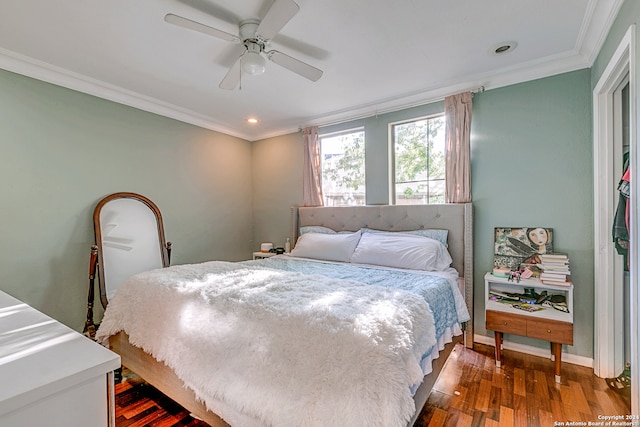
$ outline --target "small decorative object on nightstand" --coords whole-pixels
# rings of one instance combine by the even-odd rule
[[[518,282],[502,277],[497,277],[488,272],[485,276],[485,301],[486,329],[494,331],[496,366],[501,367],[501,350],[503,338],[503,333],[513,334],[551,342],[551,359],[555,361],[555,380],[559,383],[561,379],[560,373],[562,344],[573,345],[573,285],[570,281],[563,285],[556,285],[546,284],[537,279],[522,279]]]
[[[253,260],[268,258],[274,256],[278,254],[275,252],[268,252],[256,251],[258,252],[253,252]]]

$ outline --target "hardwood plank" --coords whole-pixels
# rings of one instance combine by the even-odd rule
[[[447,411],[437,408],[433,411],[433,414],[428,424],[428,427],[441,427],[445,426],[445,423],[447,419],[448,414]]]
[[[500,427],[501,425],[499,422],[491,419],[486,419],[484,425],[484,427]]]
[[[554,421],[558,421],[558,419],[555,419],[552,413],[546,411],[540,410],[539,413],[539,425],[542,426],[552,426],[554,425]]]
[[[559,399],[555,400],[555,399],[550,401],[551,407],[551,411],[555,420],[563,420],[568,419],[564,411],[562,402]]]
[[[469,427],[477,425],[479,425],[478,423],[473,416],[470,415],[465,413],[460,413],[458,419],[456,423],[456,427]]]
[[[545,372],[537,370],[534,373],[535,388],[535,392],[536,396],[542,399],[549,400],[549,394],[547,381]]]
[[[569,381],[569,386],[570,392],[572,396],[572,401],[575,406],[577,410],[584,414],[591,414],[590,408],[582,388],[578,382],[574,381]]]
[[[602,390],[594,390],[593,392],[599,404],[598,409],[598,414],[616,414],[618,409],[615,404],[610,398],[606,392]]]
[[[498,421],[499,421],[501,427],[512,427],[515,425],[514,422],[514,412],[512,408],[501,406],[500,411],[500,416]]]
[[[459,386],[454,393],[451,403],[451,409],[462,409],[466,405],[467,399],[467,393],[468,389],[465,387]]]
[[[455,350],[459,349],[456,347],[451,353],[446,363],[449,374],[445,376],[441,375],[435,383],[432,389],[448,394],[453,394],[459,384],[462,373],[462,367],[465,362],[460,360],[460,352]]]
[[[527,414],[528,410],[526,397],[518,395],[514,395],[514,409],[513,407],[514,414],[514,424],[517,426],[526,426],[529,424],[527,419],[528,415]]]
[[[520,396],[526,396],[525,373],[524,369],[515,368],[514,371],[514,394]]]
[[[502,389],[499,387],[492,386],[491,389],[488,407],[487,410],[487,417],[496,421],[500,420],[501,397],[502,393]]]
[[[475,409],[479,411],[486,412],[488,409],[491,390],[491,382],[486,380],[482,379],[479,386],[476,399]]]

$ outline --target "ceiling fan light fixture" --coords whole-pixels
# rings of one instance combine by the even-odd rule
[[[241,62],[241,66],[243,71],[248,74],[253,75],[259,75],[264,73],[266,69],[266,63],[264,58],[257,52],[247,51],[242,57]]]

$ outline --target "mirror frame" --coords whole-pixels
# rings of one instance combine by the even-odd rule
[[[156,220],[159,244],[163,267],[168,267],[170,264],[170,258],[171,242],[166,242],[165,239],[163,222],[161,213],[158,207],[148,198],[139,194],[128,192],[118,192],[107,196],[100,200],[96,206],[93,215],[95,242],[98,249],[97,258],[97,266],[99,281],[99,288],[100,298],[103,308],[107,308],[108,302],[104,272],[103,248],[102,231],[100,225],[100,216],[102,208],[108,203],[114,200],[121,199],[133,199],[143,203],[154,213]]]

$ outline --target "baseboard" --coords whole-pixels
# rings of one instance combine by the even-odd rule
[[[542,348],[511,342],[505,339],[503,342],[503,349],[510,350],[541,357],[550,358],[550,350]],[[586,357],[563,352],[562,353],[562,362],[565,362],[587,367],[589,368],[593,368],[593,359]],[[474,337],[474,342],[484,344],[493,347],[495,346],[495,341],[493,337],[475,334]]]

